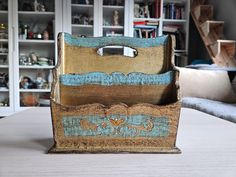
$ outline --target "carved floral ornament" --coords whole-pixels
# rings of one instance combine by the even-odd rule
[[[167,136],[168,134],[169,126],[168,121],[166,117],[155,117],[144,115],[133,115],[129,116],[119,115],[112,115],[107,117],[97,116],[89,116],[87,119],[82,116],[69,116],[63,117],[62,121],[64,129],[65,136],[83,136],[81,135],[90,136],[105,136],[126,137],[140,137]]]

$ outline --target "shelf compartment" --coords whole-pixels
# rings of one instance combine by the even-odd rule
[[[26,11],[18,11],[18,15],[20,20],[24,23],[31,23],[29,24],[34,23],[45,24],[46,22],[46,24],[50,21],[52,21],[55,17],[55,13],[53,12],[42,12]]]
[[[71,9],[72,7],[72,15],[75,13],[82,14],[86,14],[90,16],[93,16],[93,7],[95,6],[91,5],[87,5],[75,4],[77,5],[73,4],[72,3]]]

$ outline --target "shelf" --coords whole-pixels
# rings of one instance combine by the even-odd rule
[[[49,89],[20,89],[20,92],[33,92],[37,93],[46,92],[51,92],[51,90]]]
[[[139,21],[146,21],[155,22],[159,22],[160,20],[160,18],[134,18],[133,20],[134,22]]]
[[[21,66],[20,64],[19,68],[22,69],[52,69],[56,66],[42,66],[38,65],[26,66]]]
[[[124,9],[124,6],[120,6],[110,5],[112,6],[108,5],[103,5],[103,8],[106,9],[118,10],[119,9]]]
[[[93,25],[89,25],[77,24],[72,24],[72,27],[75,28],[93,28]]]
[[[9,12],[6,10],[0,10],[0,14],[7,14]]]
[[[8,39],[0,39],[0,42],[4,43],[8,43]]]
[[[54,45],[55,43],[55,41],[53,40],[31,40],[27,39],[29,40],[19,40],[19,45],[22,46],[30,47],[35,46],[33,47],[38,46],[46,47],[45,46],[45,44],[48,48],[48,45]]]
[[[7,65],[0,65],[0,68],[9,68],[9,66]]]
[[[124,26],[103,26],[103,28],[108,29],[124,29]]]
[[[9,89],[7,88],[1,88],[0,86],[0,92],[9,92]]]
[[[187,51],[185,50],[174,50],[175,53],[187,53]]]
[[[185,19],[163,19],[163,22],[167,22],[176,23],[185,23],[188,21]]]
[[[27,15],[42,16],[46,16],[53,15],[56,13],[52,12],[44,12],[30,11],[18,11],[18,14],[21,15]]]
[[[53,40],[37,40],[31,39],[33,40],[30,39],[26,39],[28,40],[19,40],[20,43],[41,43],[46,44],[44,43],[53,44],[56,42]]]
[[[93,8],[94,6],[90,4],[89,5],[85,4],[71,4],[72,7],[79,8]]]
[[[0,53],[0,56],[7,56],[9,54],[7,53]]]

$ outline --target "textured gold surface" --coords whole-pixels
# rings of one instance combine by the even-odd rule
[[[100,57],[96,52],[97,49],[93,48],[84,48],[72,47],[64,43],[63,37],[62,33],[58,39],[59,48],[58,49],[58,63],[56,67],[53,71],[54,80],[53,81],[51,95],[51,108],[54,142],[55,140],[54,146],[51,150],[51,152],[132,152],[148,152],[171,153],[178,153],[180,152],[175,145],[178,127],[181,104],[176,99],[176,87],[172,85],[173,89],[174,89],[172,98],[168,98],[166,102],[174,102],[173,104],[161,105],[145,104],[147,103],[135,104],[140,101],[135,100],[135,97],[131,97],[136,101],[127,102],[130,106],[120,103],[121,104],[110,105],[118,102],[112,101],[109,97],[106,101],[108,106],[97,103],[91,104],[86,104],[86,97],[83,98],[83,95],[79,95],[79,91],[73,88],[61,88],[58,79],[60,74],[92,72],[99,71],[110,73],[115,71],[119,71],[126,74],[130,72],[142,72],[148,74],[160,73],[172,70],[171,57],[171,43],[169,42],[166,48],[161,47],[143,48],[138,49],[138,56],[132,59],[125,57],[116,56]],[[133,115],[142,114],[154,116],[164,116],[168,118],[169,126],[169,132],[167,137],[141,137],[131,138],[109,137],[87,137],[83,136],[69,137],[64,136],[62,121],[62,116],[89,115],[98,115],[105,116],[114,114]],[[155,87],[145,88],[148,90],[142,90],[138,87],[136,88],[127,88],[126,97],[129,93],[131,96],[135,94],[136,89],[143,92],[150,91],[143,99],[151,99],[155,104],[157,100],[161,102],[162,98],[156,98],[155,91]],[[77,100],[82,98],[83,100],[81,103]],[[89,126],[85,121],[83,126]],[[92,100],[88,97],[88,103]],[[105,95],[109,95],[109,93],[102,93]],[[114,122],[114,124],[118,124],[120,122]],[[117,91],[112,94],[120,93]],[[98,88],[102,90],[106,88]],[[165,88],[157,88],[161,90]],[[84,91],[87,89],[84,86]],[[87,127],[90,128],[97,128],[95,127]],[[75,94],[73,99],[73,92]],[[89,93],[83,92],[88,95]]]
[[[140,72],[150,74],[160,73],[167,70],[165,62],[164,57],[165,55],[163,46],[146,48],[138,48],[138,55],[134,58],[126,57],[119,55],[103,56],[97,55],[97,48],[88,48],[71,46],[65,43],[65,52],[64,57],[65,61],[64,66],[64,73],[80,73],[97,72],[101,72],[110,73],[118,71],[127,74],[133,72]]]
[[[54,132],[55,144],[55,148],[62,150],[69,150],[76,149],[80,152],[120,152],[125,151],[128,149],[132,152],[148,152],[148,149],[153,149],[152,151],[154,152],[154,148],[162,148],[162,152],[164,148],[171,149],[175,148],[175,144],[176,138],[179,119],[180,109],[180,103],[178,102],[168,105],[163,106],[159,106],[148,104],[139,104],[129,107],[123,104],[113,105],[109,107],[99,104],[93,104],[77,106],[76,107],[68,106],[57,105],[56,103],[52,102],[53,127]],[[134,115],[140,114],[151,115],[155,117],[162,116],[168,117],[169,127],[169,135],[166,137],[158,137],[150,138],[142,137],[132,138],[108,137],[95,136],[95,137],[87,136],[65,137],[64,134],[62,122],[62,117],[72,115],[93,115],[108,116],[113,114]]]

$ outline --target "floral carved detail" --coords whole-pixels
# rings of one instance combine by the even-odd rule
[[[72,117],[64,117],[63,124],[65,136],[81,136],[79,135],[88,136],[104,136],[125,137],[150,137],[163,136],[167,136],[169,131],[169,125],[167,117],[154,117],[146,115],[134,115],[130,116],[118,115],[112,115],[108,117],[100,117],[92,116],[87,118],[74,116]]]

